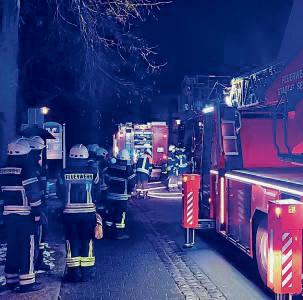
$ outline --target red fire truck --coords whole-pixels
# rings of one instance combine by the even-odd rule
[[[153,122],[149,123],[143,124],[138,124],[128,123],[119,125],[117,133],[113,137],[113,154],[117,155],[120,149],[128,149],[131,156],[132,161],[136,162],[137,159],[140,152],[144,151],[144,149],[150,149],[152,153],[153,165],[155,167],[159,167],[167,161],[168,141],[168,127],[165,122]]]
[[[279,294],[296,294],[301,292],[302,280],[302,240],[303,218],[302,209],[303,189],[303,53],[302,49],[287,62],[276,64],[256,72],[233,79],[229,88],[222,87],[219,97],[204,110],[203,119],[203,145],[202,149],[200,218],[214,220],[214,227],[216,231],[256,261],[261,278],[265,284]]]
[[[281,288],[278,293],[292,293],[296,284],[296,293],[301,287],[302,259],[302,223],[303,215],[298,207],[303,197],[303,50],[288,63],[274,65],[254,73],[233,79],[230,88],[223,90],[218,99],[204,110],[203,124],[204,128],[201,175],[202,183],[200,210],[202,218],[215,219],[215,230],[243,251],[256,260],[260,275],[266,285],[270,286],[269,282],[276,273],[281,273]],[[280,250],[272,247],[276,237],[269,229],[273,226],[268,215],[270,205],[276,205],[273,215],[287,227],[281,236]],[[273,269],[272,261],[280,263],[279,267]],[[295,235],[290,234],[295,226],[298,230]],[[295,270],[299,275],[300,279],[295,278]],[[286,204],[286,208],[280,208],[281,204]],[[280,225],[273,230],[281,230]],[[276,261],[279,252],[280,262]]]

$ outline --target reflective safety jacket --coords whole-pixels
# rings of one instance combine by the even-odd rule
[[[169,158],[168,156],[167,166],[167,170],[169,175],[176,173],[177,173],[178,165],[178,159],[175,153],[170,153]]]
[[[139,172],[144,173],[148,175],[150,175],[151,169],[152,171],[152,166],[150,160],[150,156],[149,156],[145,154],[141,156],[140,156],[137,162],[136,167],[136,171]]]
[[[94,202],[92,190],[94,185],[98,183],[99,179],[99,175],[98,168],[91,165],[88,165],[88,161],[84,159],[70,159],[67,168],[62,171],[61,179],[64,187],[64,192],[65,204],[64,213],[82,213],[95,212],[96,210]]]
[[[187,158],[186,154],[182,153],[179,155],[178,156],[178,160],[179,168],[187,168],[188,165]]]
[[[135,185],[135,181],[136,177],[132,166],[127,164],[127,161],[119,160],[114,164],[110,165],[107,171],[106,178],[105,178],[108,186],[107,193],[107,200],[114,200],[123,201],[128,200],[133,189]]]
[[[40,216],[41,210],[41,194],[40,185],[35,173],[35,170],[31,161],[26,161],[26,156],[14,157],[9,157],[7,165],[0,169],[0,197],[4,205],[3,215],[17,214],[18,215],[27,215]]]

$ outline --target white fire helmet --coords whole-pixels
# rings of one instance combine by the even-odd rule
[[[126,149],[122,149],[124,150],[120,150],[118,155],[117,158],[121,160],[126,160],[126,161],[130,160],[130,158],[129,151]]]
[[[97,144],[90,144],[88,145],[87,146],[87,150],[90,152],[95,152],[96,153],[99,148],[99,145]]]
[[[96,151],[96,155],[99,156],[103,157],[104,158],[108,155],[108,151],[105,149],[101,147],[97,149],[99,150]]]
[[[30,146],[28,142],[25,138],[20,138],[8,144],[8,155],[12,156],[13,155],[24,155],[28,154],[31,150]]]
[[[144,152],[149,155],[152,156],[152,153],[150,149],[146,149]]]
[[[176,146],[174,145],[170,145],[168,150],[170,151],[168,152],[174,152],[176,150]]]
[[[88,149],[82,144],[76,144],[78,145],[74,145],[70,150],[69,155],[70,158],[83,159],[87,159],[89,156]]]
[[[112,164],[115,164],[117,161],[115,157],[112,157],[110,160],[111,165]]]
[[[30,143],[30,148],[34,150],[41,150],[45,147],[44,140],[39,136],[35,136],[28,139],[29,145]]]

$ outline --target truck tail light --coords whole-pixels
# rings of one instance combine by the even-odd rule
[[[280,207],[276,207],[275,209],[275,213],[278,219],[280,217],[281,213],[281,208]]]

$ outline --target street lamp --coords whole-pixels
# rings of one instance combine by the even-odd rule
[[[176,123],[178,126],[181,124],[181,120],[179,119],[178,120],[177,118]]]
[[[48,114],[50,109],[48,107],[44,106],[40,108],[40,110],[43,115],[47,115]]]

